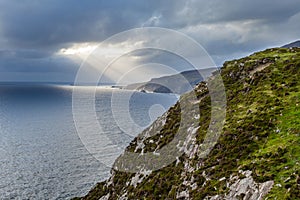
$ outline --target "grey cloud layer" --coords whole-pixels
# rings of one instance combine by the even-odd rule
[[[152,10],[150,6],[140,1],[135,1],[131,5],[130,1],[116,1],[112,2],[104,1],[96,1],[66,0],[62,1],[56,0],[52,1],[42,1],[27,0],[23,1],[8,1],[1,3],[1,21],[2,33],[9,43],[18,47],[47,47],[64,43],[90,41],[98,41],[104,39],[109,36],[123,30],[134,27],[141,23],[140,21],[147,18],[148,9]]]
[[[87,42],[99,42],[112,35],[131,28],[146,26],[157,26],[169,28],[181,31],[191,36],[203,45],[219,64],[234,55],[238,56],[246,54],[252,51],[267,47],[279,45],[298,39],[300,30],[298,25],[300,18],[300,1],[294,0],[281,1],[277,0],[213,0],[209,1],[197,0],[166,0],[162,1],[156,0],[126,0],[103,1],[95,0],[49,0],[39,1],[35,0],[11,1],[0,0],[0,68],[4,73],[6,69],[10,72],[21,70],[35,72],[43,64],[45,71],[57,70],[68,71],[73,63],[56,57],[53,53],[74,43]],[[55,65],[49,64],[48,59],[54,60]]]

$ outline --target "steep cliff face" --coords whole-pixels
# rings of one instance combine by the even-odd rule
[[[204,137],[208,134],[211,118],[211,102],[210,93],[205,82],[198,84],[194,91],[197,99],[191,99],[192,93],[184,94],[180,101],[185,101],[191,121],[189,125],[182,128],[186,133],[188,145],[181,148],[183,154],[171,163],[163,168],[154,171],[142,168],[136,173],[122,172],[112,169],[112,175],[107,181],[97,184],[83,199],[236,199],[300,199],[300,78],[300,48],[280,49],[269,49],[238,60],[226,62],[220,71],[226,91],[227,106],[226,111],[226,120],[220,136],[207,156],[203,156],[203,149]],[[180,126],[182,103],[177,103],[151,126],[131,142],[126,151],[142,154],[149,152],[155,152],[171,142]],[[199,109],[196,113],[195,106]]]

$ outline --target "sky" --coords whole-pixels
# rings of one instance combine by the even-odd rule
[[[276,0],[194,0],[113,0],[109,1],[97,0],[0,0],[0,81],[63,82],[73,81],[81,64],[96,48],[98,44],[110,37],[123,31],[135,28],[148,27],[158,27],[171,29],[183,33],[197,41],[208,53],[217,65],[221,66],[224,61],[248,55],[256,51],[272,47],[277,47],[300,39],[300,0],[288,0],[284,1]],[[163,60],[172,60],[168,54],[160,51],[146,52],[134,52],[128,55],[132,60],[123,58],[122,64],[116,64],[116,68],[123,68],[127,70],[126,65],[137,66],[150,62],[160,62],[164,65],[177,65],[171,62],[163,62]],[[95,68],[87,71],[87,76],[94,73]],[[131,62],[138,55],[139,61]],[[154,75],[165,69],[161,69],[151,74]],[[124,47],[120,44],[114,43],[120,48]],[[176,64],[181,63],[180,59]]]

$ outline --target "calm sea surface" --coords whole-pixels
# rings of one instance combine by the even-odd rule
[[[72,112],[72,86],[0,86],[0,199],[65,199],[86,194],[93,185],[109,176],[110,169],[105,163],[98,160],[88,151],[81,139],[82,135],[78,134],[76,130]],[[98,134],[107,136],[116,148],[113,156],[106,151],[99,152],[104,160],[112,162],[123,150],[140,130],[134,128],[135,126],[146,127],[158,116],[176,102],[177,98],[173,95],[163,94],[148,94],[115,89],[99,88],[96,93],[95,103],[96,119],[102,128],[100,133],[92,132],[98,129],[87,123],[85,127],[76,127],[85,129],[91,140],[94,136],[98,147],[104,147],[108,145],[106,140],[101,140]],[[76,108],[82,116],[89,115],[86,111],[86,101],[84,93],[89,92],[90,87],[83,87],[79,90],[84,94],[78,100],[83,102],[82,107]],[[124,105],[128,105],[131,120],[118,116],[118,112],[124,111]],[[129,98],[124,98],[125,103],[113,103],[113,113],[111,108],[112,90],[121,102],[123,96]],[[130,134],[126,131],[130,128]],[[99,148],[99,151],[106,148]]]

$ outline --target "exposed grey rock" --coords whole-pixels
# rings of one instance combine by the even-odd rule
[[[101,197],[99,200],[108,200],[110,196],[109,192],[107,195]]]
[[[250,171],[244,171],[240,172],[246,177],[240,180],[238,176],[233,176],[231,177],[229,182],[234,181],[234,183],[229,186],[230,190],[228,194],[224,195],[217,195],[212,197],[208,197],[205,199],[216,200],[241,200],[239,199],[246,200],[262,200],[269,191],[270,191],[274,184],[274,181],[269,181],[262,183],[256,183],[251,175],[253,173]]]
[[[176,195],[176,198],[179,199],[179,198],[182,199],[189,199],[189,191],[187,190],[183,191],[182,191]]]
[[[130,184],[135,187],[137,186],[137,184],[141,183],[145,177],[149,176],[152,172],[151,170],[141,170],[140,172],[136,173],[134,177],[132,177],[131,182]]]

